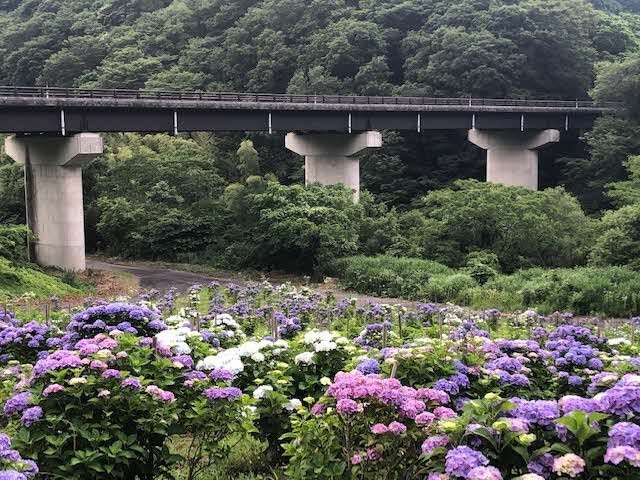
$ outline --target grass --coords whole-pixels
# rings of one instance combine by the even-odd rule
[[[48,298],[55,294],[60,295],[68,295],[81,294],[89,288],[85,285],[79,284],[75,282],[75,277],[65,273],[61,273],[57,276],[51,275],[37,268],[28,266],[17,266],[13,264],[6,259],[0,257],[0,297],[17,297],[26,294],[32,294],[32,297],[37,299]]]
[[[558,311],[569,311],[581,315],[594,315],[624,317],[640,314],[640,273],[623,267],[582,267],[549,269],[537,268],[527,269],[508,275],[498,275],[483,284],[478,283],[465,270],[455,270],[433,261],[418,259],[383,256],[375,257],[354,256],[336,260],[329,265],[329,271],[340,279],[343,286],[359,293],[397,297],[428,302],[450,302],[468,306],[476,309],[497,308],[503,311],[514,311],[535,308],[541,315]]]

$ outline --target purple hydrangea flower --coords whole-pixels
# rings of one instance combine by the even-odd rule
[[[489,460],[480,452],[472,449],[466,446],[459,446],[449,451],[446,456],[445,467],[445,471],[451,475],[466,478],[469,472],[473,469],[480,466],[485,466],[489,464]]]

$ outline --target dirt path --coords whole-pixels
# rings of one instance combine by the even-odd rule
[[[162,292],[174,287],[183,293],[191,286],[197,284],[205,285],[213,280],[223,284],[233,283],[244,286],[250,281],[238,275],[213,275],[201,273],[197,273],[157,266],[150,266],[142,262],[117,263],[109,261],[88,258],[87,267],[93,270],[117,272],[124,272],[134,276],[137,280],[142,290],[156,289]],[[409,306],[415,306],[417,302],[394,298],[382,298],[342,291],[336,284],[311,284],[309,288],[322,293],[332,293],[338,298],[357,298],[359,304],[365,304],[370,302],[394,304]],[[271,283],[278,285],[288,280],[297,285],[304,285],[300,278],[298,282],[292,277],[285,280],[278,278],[268,278]]]

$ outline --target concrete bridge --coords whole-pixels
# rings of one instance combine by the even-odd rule
[[[352,190],[357,201],[359,189],[359,159],[351,157],[364,149],[382,147],[381,129],[422,132],[429,130],[467,129],[470,142],[487,151],[487,181],[538,189],[538,149],[560,140],[560,131],[590,129],[598,116],[616,113],[622,107],[617,104],[598,105],[590,101],[362,96],[343,96],[150,91],[137,90],[44,88],[34,87],[0,87],[0,132],[14,134],[5,140],[5,152],[17,162],[25,165],[28,224],[37,237],[34,253],[38,263],[73,270],[83,270],[85,266],[81,167],[103,152],[103,143],[99,133],[113,132],[170,133],[201,131],[224,132],[244,131],[285,132],[285,148],[305,157],[305,183],[343,184]]]

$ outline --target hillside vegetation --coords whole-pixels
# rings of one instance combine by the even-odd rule
[[[598,101],[619,101],[629,106],[625,114],[599,119],[591,132],[563,132],[562,142],[541,154],[541,192],[534,192],[478,182],[484,178],[484,153],[466,141],[465,132],[435,131],[422,134],[384,131],[384,148],[361,155],[363,193],[359,204],[353,206],[349,192],[340,187],[303,186],[302,159],[284,150],[282,136],[261,134],[106,135],[107,152],[84,171],[87,248],[123,257],[204,263],[232,269],[275,269],[323,276],[335,259],[361,255],[414,258],[409,262],[437,262],[456,272],[476,264],[481,281],[531,268],[637,268],[640,249],[640,16],[636,1],[530,0],[519,1],[383,0],[344,1],[258,0],[103,0],[0,1],[0,83],[20,85],[382,95],[430,95],[575,99],[591,96]],[[0,223],[24,223],[23,171],[5,158],[0,166]],[[455,272],[455,281],[467,286],[464,275]]]

